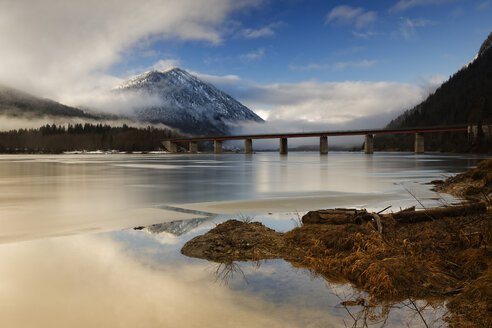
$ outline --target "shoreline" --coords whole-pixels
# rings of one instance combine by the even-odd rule
[[[304,216],[298,227],[285,233],[276,232],[257,222],[230,220],[219,225],[205,234],[194,238],[184,245],[181,252],[185,255],[227,264],[237,261],[258,261],[278,258],[283,259],[295,266],[304,268],[334,283],[350,283],[356,289],[368,294],[367,300],[346,300],[355,304],[380,307],[408,300],[424,300],[431,305],[446,304],[449,312],[442,318],[454,327],[486,327],[492,320],[492,253],[492,214],[491,210],[492,188],[492,158],[480,163],[478,167],[443,181],[433,181],[438,189],[469,200],[462,208],[447,207],[418,211],[410,209],[388,215],[348,209],[311,211]]]
[[[71,150],[59,152],[14,151],[0,152],[0,155],[69,155],[78,154],[82,155],[87,154],[91,155],[96,154],[102,154],[106,155],[117,154],[159,154],[182,155],[223,155],[221,154],[253,155],[259,153],[279,153],[279,150],[256,150],[251,154],[246,154],[242,151],[229,151],[225,150],[219,154],[214,153],[214,151],[199,151],[195,153],[186,151],[178,152],[170,152],[164,149],[156,150],[146,150],[124,151],[113,149],[111,150]],[[386,154],[391,153],[412,154],[419,156],[428,154],[451,155],[463,155],[490,156],[490,154],[485,152],[444,152],[437,150],[427,150],[422,154],[416,154],[411,150],[400,150],[392,149],[390,150],[375,150],[373,155],[379,153]],[[329,156],[330,153],[361,153],[365,155],[363,149],[358,150],[348,149],[332,149],[326,154],[320,154],[320,156]],[[289,149],[288,153],[314,153],[319,154],[319,150],[303,150]]]

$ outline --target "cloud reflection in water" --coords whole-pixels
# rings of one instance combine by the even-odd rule
[[[106,235],[84,235],[2,245],[0,248],[0,326],[7,327],[165,327],[201,327],[205,326],[224,327],[298,327],[322,315],[326,319],[326,314],[316,310],[312,311],[294,304],[275,304],[267,302],[257,295],[228,288],[215,283],[205,268],[208,263],[180,263],[172,266],[148,265],[128,254],[123,246]]]

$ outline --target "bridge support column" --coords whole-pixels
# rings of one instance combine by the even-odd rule
[[[214,140],[214,153],[217,154],[221,154],[222,152],[222,141],[220,140]]]
[[[245,139],[244,142],[244,153],[247,154],[252,154],[253,152],[252,143],[252,139]]]
[[[193,141],[189,142],[189,152],[192,153],[197,153],[198,151],[198,145],[196,141]]]
[[[364,148],[364,153],[367,154],[373,154],[374,144],[373,135],[365,135]]]
[[[328,154],[328,137],[326,136],[321,136],[320,139],[320,146],[319,151],[320,149],[320,154]]]
[[[287,138],[280,138],[280,154],[282,155],[286,155],[288,152],[288,143]]]
[[[164,141],[163,140],[162,144],[167,150],[168,151],[172,153],[176,153],[177,151],[177,144],[172,142],[168,140]]]
[[[415,154],[420,154],[424,153],[424,135],[421,133],[416,133],[415,135],[414,150]]]

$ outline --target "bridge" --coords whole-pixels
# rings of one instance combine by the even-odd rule
[[[241,135],[200,137],[188,138],[177,138],[165,140],[162,143],[167,150],[174,153],[178,151],[178,144],[188,143],[188,149],[190,153],[198,153],[198,142],[214,141],[214,153],[219,154],[223,152],[222,145],[222,141],[233,140],[244,140],[244,154],[253,154],[253,145],[252,141],[255,139],[279,139],[280,142],[279,147],[280,154],[288,154],[288,138],[295,138],[320,137],[320,144],[319,148],[320,154],[328,154],[328,137],[361,135],[365,135],[364,148],[365,154],[372,154],[374,147],[374,135],[393,134],[414,134],[415,138],[414,147],[414,153],[424,153],[424,134],[428,133],[449,132],[456,132],[463,131],[472,134],[476,126],[460,125],[453,126],[420,127],[414,128],[386,129],[360,130],[330,131],[324,132],[291,133],[275,134]]]

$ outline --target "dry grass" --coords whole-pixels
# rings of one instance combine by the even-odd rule
[[[453,327],[486,327],[483,323],[492,321],[492,281],[491,276],[492,254],[490,249],[492,232],[491,217],[486,215],[482,217],[470,217],[448,218],[415,224],[398,225],[385,220],[385,236],[376,232],[372,224],[358,225],[351,224],[334,226],[324,225],[305,225],[284,234],[293,251],[286,258],[301,260],[296,264],[308,268],[335,282],[350,282],[357,288],[368,293],[370,303],[399,302],[410,299],[423,299],[433,303],[441,303],[448,299],[450,312],[446,319]]]

